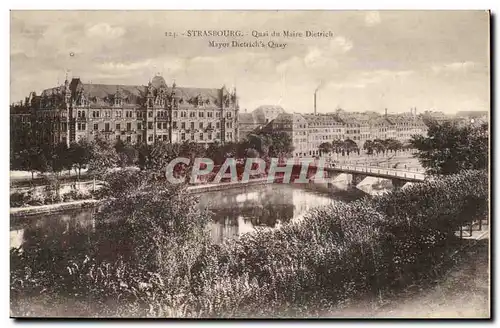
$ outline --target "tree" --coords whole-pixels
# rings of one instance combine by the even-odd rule
[[[260,130],[254,133],[250,133],[247,137],[248,145],[244,148],[254,148],[260,153],[263,158],[269,157],[282,158],[290,157],[293,152],[293,143],[292,139],[288,133],[281,131],[274,131]]]
[[[395,153],[403,148],[403,147],[402,143],[398,140],[394,139],[387,139],[386,138],[385,143],[387,150],[391,151]]]
[[[350,139],[346,139],[343,143],[342,146],[342,148],[347,154],[348,157],[350,153],[358,150],[358,146],[357,145],[354,141]]]
[[[338,154],[341,152],[343,143],[341,140],[340,140],[337,139],[332,141],[332,147],[333,151],[337,154],[337,160],[338,158]]]
[[[78,179],[80,179],[81,173],[81,169],[86,168],[89,163],[92,151],[92,146],[86,139],[82,139],[77,142],[70,145],[70,155],[72,162],[78,170]]]
[[[71,169],[73,163],[70,154],[69,150],[65,142],[61,142],[56,145],[52,148],[50,148],[50,164],[51,170],[55,173],[57,178],[58,178],[61,171],[65,169]]]
[[[94,175],[94,182],[96,176],[103,178],[107,174],[108,170],[117,166],[118,160],[118,155],[114,147],[107,140],[100,138],[96,138],[91,144],[91,149],[88,167],[88,171]]]
[[[452,174],[467,169],[484,169],[488,168],[488,156],[489,152],[488,141],[488,125],[484,124],[478,127],[470,126],[459,127],[458,125],[447,122],[442,124],[432,123],[429,125],[428,136],[414,135],[410,142],[417,151],[416,156],[429,174]]]
[[[171,184],[164,178],[159,178],[150,171],[139,171],[123,170],[109,174],[106,178],[106,186],[101,190],[106,200],[95,221],[104,223],[110,220],[119,220],[120,224],[115,226],[120,232],[112,234],[121,240],[126,235],[126,240],[107,241],[102,242],[126,242],[129,247],[123,247],[133,252],[128,259],[131,264],[148,271],[159,272],[165,281],[188,274],[202,246],[209,242],[209,236],[206,232],[211,215],[197,206],[197,197],[187,193],[185,184]]]
[[[18,168],[25,170],[30,171],[33,179],[34,179],[34,173],[37,172],[43,173],[48,171],[50,167],[49,166],[49,162],[47,159],[46,153],[38,146],[32,146],[22,151],[18,155]]]
[[[127,142],[127,144],[120,139],[118,140],[117,140],[114,146],[118,156],[118,166],[122,167],[123,168],[127,166],[131,166],[135,164],[138,160],[138,152],[137,148]]]
[[[332,144],[328,142],[324,142],[319,145],[319,147],[320,157],[323,154],[327,154],[331,152],[333,148]]]
[[[383,140],[379,139],[375,139],[374,141],[373,139],[372,145],[373,149],[376,151],[377,157],[379,153],[381,153],[385,154],[386,148],[386,144]]]
[[[373,142],[370,140],[366,140],[363,145],[363,149],[366,150],[367,154],[369,155],[373,155]]]

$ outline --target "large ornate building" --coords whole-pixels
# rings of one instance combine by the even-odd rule
[[[64,142],[71,143],[85,138],[90,141],[99,136],[109,140],[121,140],[132,143],[141,142],[150,144],[160,140],[171,143],[188,141],[205,144],[238,141],[238,101],[236,90],[229,91],[225,88],[185,88],[174,85],[168,86],[162,76],[155,76],[147,86],[133,85],[115,85],[83,83],[79,78],[73,78],[70,83],[67,79],[63,85],[44,90],[39,96],[32,92],[22,105],[11,107],[11,119],[13,134],[20,125],[29,125],[36,135],[37,141],[52,143]]]

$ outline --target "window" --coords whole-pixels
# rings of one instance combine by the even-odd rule
[[[203,129],[203,122],[200,122],[199,124],[199,128],[202,129]]]
[[[181,129],[185,129],[185,122],[181,122]]]
[[[82,111],[82,118],[85,118],[85,111]]]
[[[165,121],[163,124],[163,129],[167,129],[168,127],[167,123]]]
[[[78,123],[77,125],[77,129],[80,131],[86,130],[86,124],[84,123]]]
[[[211,129],[212,127],[212,122],[209,122],[208,125],[208,129]]]
[[[182,113],[181,111],[181,118],[186,118],[187,117],[187,113],[183,111]]]
[[[122,111],[117,111],[116,113],[116,117],[119,118],[123,117],[122,116]]]
[[[94,130],[98,130],[98,124],[94,124]]]
[[[127,131],[131,131],[131,123],[127,123]]]
[[[157,124],[157,129],[161,129],[162,125],[159,121]]]
[[[181,139],[183,142],[186,138],[185,137],[185,133],[181,133]]]
[[[192,111],[191,113],[190,111],[190,118],[194,118],[196,114],[196,113]]]
[[[208,140],[212,140],[212,133],[208,133]]]
[[[110,131],[110,124],[109,123],[105,123],[105,131]]]
[[[148,129],[153,129],[153,122],[148,122]]]
[[[175,110],[173,113],[173,117],[176,118],[177,118],[177,113]]]
[[[210,111],[208,112],[207,113],[207,117],[212,118],[213,117],[213,113],[214,112]]]
[[[232,114],[231,116],[231,112],[227,112],[227,118],[231,118]]]
[[[195,137],[194,133],[192,133],[191,136],[191,140],[194,141],[195,140],[194,136]]]
[[[151,142],[153,141],[153,135],[149,135],[148,137],[148,141]]]
[[[173,124],[173,129],[177,129],[177,122],[174,121]]]
[[[202,140],[203,140],[203,136],[204,138],[203,133],[200,133],[199,135],[199,139]]]
[[[78,118],[81,118],[82,116],[81,112],[82,113],[83,112],[79,111],[77,113]]]
[[[137,124],[137,129],[140,130],[142,129],[142,125],[139,121]]]
[[[127,142],[129,142],[130,144],[131,140],[131,136],[127,136],[126,138]]]
[[[216,117],[219,118],[220,118],[220,112],[216,112]]]
[[[120,135],[117,135],[116,138],[117,141],[121,140],[120,139]]]
[[[141,135],[137,135],[137,141],[138,143],[142,142],[142,136]]]
[[[217,132],[216,134],[216,138],[220,138],[220,132]]]
[[[204,117],[204,112],[200,111],[199,113],[199,117],[202,118]]]
[[[190,128],[193,129],[195,128],[195,123],[194,122],[190,122]]]
[[[106,111],[105,114],[105,116],[109,118],[110,116],[111,118],[111,112],[110,111]]]
[[[121,128],[119,123],[117,124],[116,125],[116,130],[118,130],[118,132]]]
[[[220,127],[220,122],[216,122],[216,128],[219,129]]]
[[[168,135],[163,135],[163,141],[168,141]]]
[[[153,117],[153,112],[151,111],[148,112],[148,117]]]

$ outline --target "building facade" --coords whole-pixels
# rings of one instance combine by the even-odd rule
[[[359,113],[351,113],[341,110],[327,114],[281,114],[269,123],[266,128],[289,133],[293,140],[294,152],[294,157],[312,157],[320,155],[319,146],[326,142],[353,140],[361,150],[366,140],[385,139],[395,139],[406,145],[413,135],[427,135],[427,127],[421,117],[413,113],[394,115],[378,115]]]
[[[83,139],[91,141],[99,137],[109,140],[121,140],[126,142],[151,144],[156,141],[175,142],[194,142],[207,145],[216,142],[233,142],[238,140],[238,98],[235,90],[230,91],[225,88],[191,88],[179,87],[174,83],[168,87],[162,76],[155,76],[146,86],[134,85],[115,85],[83,83],[79,78],[73,78],[70,83],[67,79],[64,85],[44,90],[38,97],[34,92],[27,97],[23,106],[11,111],[11,116],[28,115],[32,128],[41,139],[51,143],[66,142],[70,143]],[[12,121],[19,123],[17,118],[11,118]]]

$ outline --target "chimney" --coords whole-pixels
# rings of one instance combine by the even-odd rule
[[[387,116],[387,108],[385,108],[385,116]]]
[[[317,113],[316,104],[316,96],[317,90],[315,90],[314,95],[314,115],[318,114]]]
[[[417,116],[417,109],[415,106],[414,111],[414,115]]]

